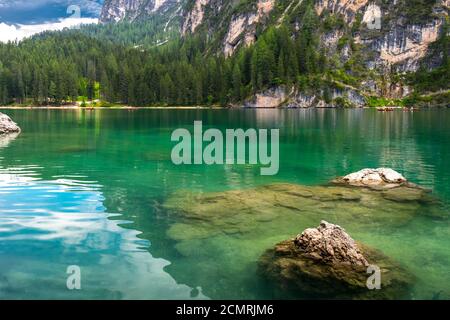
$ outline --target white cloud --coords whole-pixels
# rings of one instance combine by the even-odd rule
[[[65,28],[70,28],[78,26],[81,24],[94,24],[98,23],[98,19],[94,18],[64,18],[66,19],[61,19],[57,22],[48,23],[40,24],[31,24],[27,25],[23,24],[15,25],[9,25],[4,23],[0,23],[0,42],[4,42],[18,40],[22,40],[35,34],[45,31],[52,31],[61,30]]]

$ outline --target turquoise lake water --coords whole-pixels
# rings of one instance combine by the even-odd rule
[[[443,212],[450,213],[450,111],[444,109],[428,110],[413,113],[399,111],[384,113],[370,110],[198,110],[2,110],[22,127],[21,135],[0,138],[0,299],[266,299],[272,298],[272,288],[255,273],[257,259],[271,244],[299,233],[306,228],[317,226],[321,217],[312,225],[299,216],[298,221],[287,226],[280,221],[273,221],[267,231],[259,235],[233,234],[220,235],[195,243],[187,250],[179,250],[176,240],[168,236],[168,230],[178,220],[164,209],[164,202],[176,192],[182,190],[207,193],[251,188],[277,182],[283,182],[307,185],[322,185],[336,177],[368,167],[392,167],[413,182],[430,189],[443,201]],[[401,225],[392,226],[388,220],[383,227],[343,226],[354,238],[378,249],[397,260],[417,278],[411,292],[412,299],[450,299],[450,227],[448,215],[439,218],[421,214]],[[170,140],[172,130],[179,128],[192,129],[194,120],[202,120],[205,127],[226,128],[280,129],[280,170],[277,176],[260,176],[260,167],[253,165],[198,165],[176,166],[171,162],[170,153],[174,144]],[[71,264],[81,267],[81,290],[68,290],[66,286],[66,270]]]

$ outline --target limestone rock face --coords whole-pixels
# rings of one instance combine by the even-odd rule
[[[12,121],[10,117],[4,114],[0,113],[0,134],[16,133],[20,132],[20,129],[16,123]]]
[[[297,90],[289,89],[282,85],[264,90],[255,94],[245,101],[244,105],[245,107],[258,108],[258,107],[265,108],[337,108],[347,106],[358,107],[362,107],[366,104],[364,96],[360,94],[357,90],[351,88],[333,89],[330,93],[332,98],[330,102],[325,102],[321,96],[313,93],[307,93]],[[345,101],[346,106],[339,102],[340,101]]]
[[[255,94],[250,100],[245,103],[245,107],[256,108],[276,108],[280,107],[287,98],[287,95],[284,88],[274,88],[269,90]]]
[[[313,259],[325,261],[328,263],[343,263],[360,266],[368,266],[369,264],[352,238],[346,233],[344,229],[337,225],[322,221],[319,227],[307,229],[301,234],[297,236],[294,242],[304,253],[307,256]]]
[[[255,7],[248,12],[242,12],[237,15],[233,15],[231,19],[228,32],[223,42],[223,53],[227,56],[231,56],[240,45],[248,46],[252,44],[256,41],[257,27],[260,23],[266,19],[275,6],[275,0],[258,0]]]
[[[182,34],[185,34],[189,32],[195,32],[196,29],[203,21],[205,13],[205,7],[209,4],[209,0],[195,0],[191,11],[187,12],[184,23],[182,27]]]
[[[161,15],[181,7],[180,0],[105,0],[103,3],[102,10],[99,18],[101,22],[109,22],[130,21],[134,21],[140,18],[149,18],[153,14],[157,14]]]

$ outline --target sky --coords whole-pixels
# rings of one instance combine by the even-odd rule
[[[5,42],[11,40],[21,40],[34,34],[47,30],[59,30],[68,27],[72,27],[80,24],[97,23],[103,0],[0,0],[0,41]]]

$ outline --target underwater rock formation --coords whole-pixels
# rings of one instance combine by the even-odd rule
[[[0,113],[0,135],[5,134],[11,133],[15,133],[20,132],[20,129],[16,123],[12,121],[10,117],[2,113]]]
[[[287,240],[277,244],[274,248],[266,251],[260,258],[259,264],[261,275],[275,284],[278,290],[291,292],[301,297],[303,295],[316,298],[369,299],[393,299],[406,298],[414,279],[408,272],[395,262],[380,252],[356,242],[339,226],[322,221],[319,227],[315,229],[308,229],[294,239]],[[367,268],[369,264],[378,266],[381,272],[380,277],[381,284],[380,289],[368,290],[367,281],[370,276]]]
[[[176,242],[175,247],[181,258],[166,269],[179,280],[193,286],[202,285],[207,295],[213,297],[216,291],[231,292],[246,279],[236,277],[236,274],[256,273],[258,262],[265,251],[278,243],[277,250],[288,255],[299,248],[293,240],[283,241],[302,230],[323,220],[345,226],[348,231],[357,235],[370,233],[379,234],[380,230],[386,234],[394,234],[399,227],[406,225],[421,215],[440,219],[448,216],[448,211],[443,207],[441,202],[425,189],[412,186],[408,183],[398,185],[394,188],[381,189],[335,184],[312,186],[284,183],[278,183],[246,189],[217,192],[195,192],[187,190],[180,190],[174,193],[161,205],[170,222],[167,231],[168,237]],[[397,280],[401,269],[396,267],[392,278],[389,271],[394,264],[382,254],[357,243],[363,257],[369,263],[376,262],[383,274],[388,272],[388,276],[383,278],[382,286],[387,284],[393,288],[398,284],[402,287],[406,280]],[[303,294],[294,288],[292,292],[275,287],[269,280],[261,284],[270,287],[275,297],[284,299],[299,298],[314,298],[309,294]],[[371,296],[367,296],[367,289],[363,280],[367,279],[366,266],[356,266],[364,269],[364,273],[355,275],[360,281],[360,289],[351,291],[352,299],[362,293],[364,298],[376,297],[377,293],[371,292]],[[343,285],[335,297],[349,297],[347,285]],[[339,261],[344,254],[332,246],[335,257],[328,259]],[[223,280],[213,285],[205,279],[217,277],[219,271]],[[271,254],[266,254],[267,262],[272,261],[276,250],[272,249]],[[353,263],[347,266],[339,268],[337,272],[346,272],[346,268],[353,270]],[[185,267],[193,270],[187,278],[185,274]],[[227,258],[220,260],[214,258],[217,253]],[[383,299],[390,291],[381,290]],[[340,233],[336,228],[329,230],[325,232]],[[322,297],[327,290],[315,294]],[[364,263],[364,259],[360,257],[355,260]],[[297,241],[300,245],[303,241],[300,236]],[[333,272],[330,266],[328,272]]]

